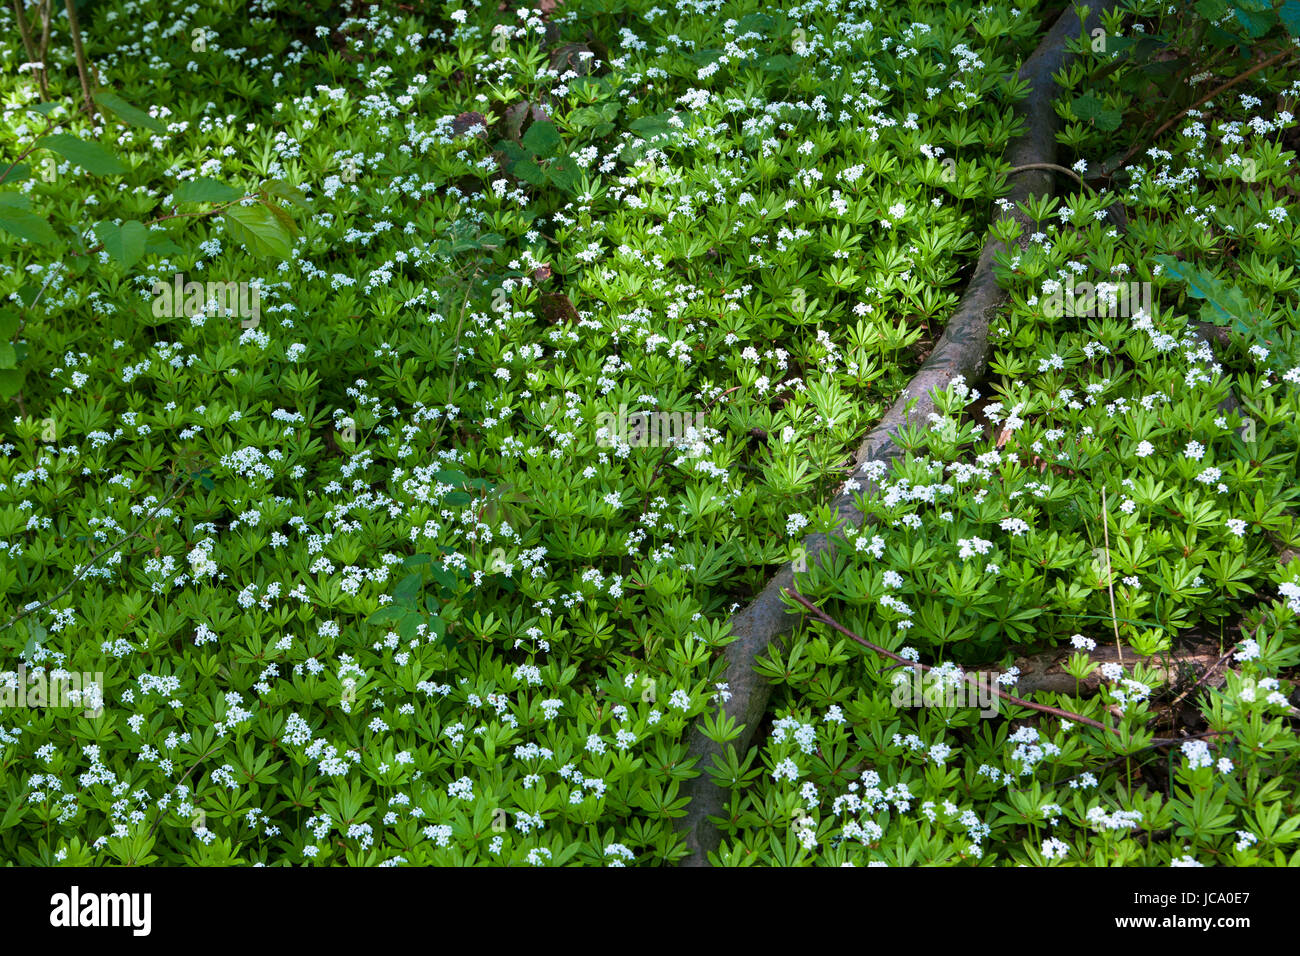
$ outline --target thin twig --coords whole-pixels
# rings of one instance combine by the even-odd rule
[[[1052,163],[1041,162],[1025,164],[1015,167],[1007,171],[1006,176],[1029,170],[1043,170],[1059,172],[1071,178],[1081,186],[1096,192],[1095,188],[1087,184],[1075,171],[1063,166]]]
[[[15,168],[28,156],[38,148],[40,148],[40,142],[50,130],[53,126],[54,120],[47,115],[45,118],[46,125],[36,140],[28,149],[21,153],[15,161],[6,168],[2,175],[0,173],[0,183],[2,183]]]
[[[1288,56],[1292,51],[1288,49],[1276,54],[1216,88],[1210,93],[1178,113],[1163,124],[1152,135],[1142,137],[1141,141],[1135,143],[1115,166],[1115,170],[1123,168],[1128,161],[1142,149],[1143,143],[1152,143],[1194,109],[1198,108],[1249,77]]]
[[[1171,708],[1178,704],[1201,686],[1205,681],[1211,677],[1224,662],[1236,652],[1235,645],[1226,652],[1198,678],[1194,684],[1182,693],[1169,704]],[[1246,639],[1252,639],[1262,625],[1264,617],[1261,617]]]
[[[856,642],[877,654],[911,667],[919,667],[924,673],[933,670],[931,666],[915,661],[911,661],[871,642],[845,627],[811,602],[794,588],[784,588],[783,592],[810,612],[815,617]],[[1079,714],[1046,705],[1034,703],[1007,693],[990,684],[987,688],[999,697],[1013,704],[1109,732],[1117,736],[1122,736],[1120,730]],[[1181,742],[1178,738],[1156,738],[1151,745],[1164,745]]]
[[[257,194],[249,194],[207,210],[199,210],[194,212],[174,213],[161,216],[143,223],[146,228],[169,220],[192,217],[203,217],[219,215],[223,213],[229,208],[249,198],[253,198]],[[103,250],[105,244],[99,243],[83,252],[71,250],[71,254],[75,256],[92,255]]]

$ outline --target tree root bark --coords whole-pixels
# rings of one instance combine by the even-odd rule
[[[855,495],[875,490],[876,484],[862,471],[868,462],[891,462],[903,452],[893,439],[899,428],[911,423],[925,425],[935,408],[932,393],[961,376],[973,384],[982,378],[988,367],[988,324],[1006,299],[994,276],[994,256],[1006,247],[992,238],[983,247],[974,274],[934,350],[897,401],[858,447],[852,478],[861,489],[856,492],[841,491],[832,503],[841,525],[861,526],[865,517],[854,506]],[[733,642],[725,649],[725,675],[732,697],[722,705],[726,714],[744,726],[739,737],[729,744],[744,754],[765,712],[770,695],[770,684],[755,671],[752,663],[773,642],[791,633],[799,616],[790,613],[782,592],[795,581],[792,566],[787,563],[732,621]],[[1099,13],[1092,11],[1083,25],[1071,8],[1060,16],[1018,74],[1031,85],[1029,96],[1015,107],[1025,124],[1024,133],[1009,145],[1006,159],[1015,167],[1055,163],[1058,119],[1052,104],[1056,89],[1052,76],[1074,58],[1064,50],[1067,42],[1099,23]],[[689,752],[701,774],[687,782],[682,791],[689,799],[688,812],[676,822],[689,850],[682,866],[710,866],[708,855],[720,845],[722,833],[710,817],[723,818],[728,794],[711,779],[709,769],[725,749],[694,729]],[[1054,172],[1032,167],[1013,178],[1008,199],[1013,205],[1053,192]],[[831,545],[826,534],[812,534],[803,542],[808,561],[813,561]],[[1026,236],[1037,227],[1014,208],[1003,215],[1018,218]]]
[[[1121,663],[1127,668],[1133,667],[1135,662],[1156,671],[1168,690],[1179,692],[1198,684],[1212,688],[1220,687],[1226,679],[1227,656],[1220,654],[1217,637],[1185,638],[1169,653],[1145,657],[1140,656],[1130,647],[1122,648],[1122,662],[1119,650],[1112,644],[1100,644],[1087,655],[1094,664]],[[1010,688],[1022,697],[1039,691],[1080,696],[1091,696],[1097,692],[1103,680],[1099,669],[1079,682],[1065,671],[1065,665],[1074,650],[1057,648],[1017,659],[1014,665],[1020,669],[1019,681]]]

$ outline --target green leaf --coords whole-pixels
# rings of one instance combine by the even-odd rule
[[[4,174],[3,182],[7,184],[16,184],[25,181],[31,177],[31,166],[25,162],[20,162],[13,165],[5,174],[2,169],[0,172]]]
[[[619,110],[619,104],[615,102],[607,102],[596,106],[587,106],[576,109],[567,118],[568,124],[578,129],[591,128],[597,137],[607,135],[613,128],[612,120],[616,117]]]
[[[1167,274],[1184,282],[1187,287],[1187,294],[1192,298],[1204,300],[1213,311],[1211,314],[1220,326],[1237,320],[1253,317],[1253,310],[1241,290],[1234,287],[1228,287],[1216,277],[1167,255],[1159,255],[1152,258],[1159,263]]]
[[[36,148],[46,148],[55,152],[94,175],[119,175],[127,172],[128,168],[119,159],[98,143],[81,139],[73,135],[64,133],[44,137],[35,144]]]
[[[11,339],[16,333],[20,325],[20,314],[16,309],[10,308],[3,308],[0,312],[0,340],[7,341]]]
[[[266,207],[280,223],[291,238],[299,235],[299,231],[296,223],[288,211],[283,207],[266,200],[258,199],[259,203]]]
[[[1267,34],[1278,21],[1278,15],[1270,9],[1268,12],[1258,12],[1245,9],[1239,5],[1234,10],[1235,17],[1242,25],[1250,38],[1257,39]]]
[[[0,370],[14,369],[17,364],[17,354],[14,345],[8,341],[0,341]]]
[[[442,595],[444,598],[451,597],[455,593],[459,580],[456,574],[439,565],[435,565],[432,569],[432,575],[437,584],[446,592]]]
[[[719,48],[705,48],[703,49],[690,51],[685,53],[686,58],[701,67],[706,67],[711,65],[718,61],[725,52]]]
[[[25,799],[30,789],[24,788],[17,798],[10,801],[3,816],[0,820],[0,832],[16,826],[20,822],[29,802]]]
[[[235,206],[225,209],[221,214],[230,235],[256,257],[286,260],[292,257],[292,237],[280,220],[265,204],[259,203],[252,206]]]
[[[24,369],[0,369],[0,396],[7,399],[11,398],[21,390],[24,377]]]
[[[523,181],[535,186],[542,186],[545,181],[545,177],[540,167],[530,160],[525,160],[518,163],[512,171],[513,175]]]
[[[780,73],[789,73],[798,65],[798,60],[794,57],[784,54],[779,54],[763,58],[759,63],[760,68],[767,72]]]
[[[642,137],[648,140],[660,135],[669,133],[671,128],[667,119],[672,115],[666,112],[656,115],[639,117],[628,124],[630,129]]]
[[[22,306],[30,308],[35,302],[37,298],[41,293],[42,287],[34,283],[27,283],[19,288],[18,293]]]
[[[164,124],[144,111],[130,104],[111,92],[102,91],[93,95],[95,103],[115,114],[122,120],[129,124],[148,129],[158,133],[166,133],[166,128]]]
[[[31,203],[29,197],[21,193],[5,191],[0,193],[0,209],[15,209],[25,211],[30,211],[31,207]]]
[[[111,257],[125,269],[130,269],[146,252],[147,229],[141,222],[131,220],[118,225],[107,221],[98,223],[94,228],[94,233]]]
[[[420,624],[424,622],[424,618],[420,613],[408,610],[399,620],[397,628],[399,635],[405,640],[413,639],[416,635]]]
[[[751,13],[739,18],[735,30],[737,36],[742,36],[752,31],[766,37],[775,24],[775,20],[770,16],[763,13]]]
[[[429,616],[428,625],[429,633],[439,638],[439,643],[445,648],[451,648],[455,643],[455,639],[449,634],[445,623],[441,617],[435,613]]]
[[[381,607],[369,615],[366,619],[367,623],[374,625],[381,625],[385,623],[395,621],[409,613],[409,609],[391,603]]]
[[[524,147],[535,156],[542,157],[551,157],[560,146],[561,138],[556,126],[553,122],[545,121],[539,121],[533,123],[524,134],[521,142]]]
[[[423,573],[417,572],[409,575],[402,579],[394,590],[394,602],[409,605],[413,604],[420,592],[423,584]]]
[[[211,202],[216,203],[229,202],[244,196],[243,192],[230,186],[208,178],[201,178],[183,183],[176,189],[173,196],[177,203],[195,202]]]
[[[266,185],[267,192],[291,203],[306,212],[312,212],[312,203],[299,187],[280,180],[273,180]]]
[[[177,255],[184,251],[175,243],[171,239],[164,230],[148,230],[146,240],[146,254],[153,254],[162,256]]]
[[[1106,109],[1099,98],[1090,92],[1075,99],[1071,102],[1071,110],[1082,121],[1091,123],[1096,128],[1103,131],[1112,131],[1117,129],[1122,119],[1122,115],[1119,111]]]
[[[1280,22],[1291,36],[1300,38],[1300,0],[1287,0],[1281,6],[1278,11]]]
[[[571,158],[566,156],[556,160],[548,170],[548,177],[565,192],[572,193],[576,191],[579,174],[577,165]]]
[[[58,237],[47,221],[31,213],[18,209],[0,208],[0,227],[28,241],[45,245],[53,245],[58,243]]]

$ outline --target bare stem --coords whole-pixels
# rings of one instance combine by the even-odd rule
[[[75,7],[75,0],[64,0],[68,16],[70,33],[72,38],[76,62],[86,109],[91,120],[94,120],[96,113],[91,91],[89,65],[85,54]]]

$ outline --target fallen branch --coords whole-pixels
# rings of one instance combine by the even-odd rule
[[[987,370],[989,322],[1007,298],[994,275],[994,257],[1007,249],[1001,241],[988,239],[960,302],[932,353],[878,425],[867,434],[854,457],[856,465],[850,481],[831,503],[840,526],[861,526],[865,519],[854,503],[858,494],[866,494],[878,487],[866,470],[867,463],[892,461],[903,452],[893,438],[902,426],[925,422],[935,408],[933,392],[947,387],[958,376],[977,382]],[[794,584],[794,570],[787,562],[749,604],[732,618],[731,629],[736,639],[725,648],[725,672],[717,678],[727,682],[731,696],[721,707],[743,730],[730,744],[743,754],[765,712],[770,695],[770,684],[752,666],[773,641],[791,633],[796,622],[782,596]],[[1073,59],[1065,50],[1066,44],[1099,22],[1099,12],[1090,11],[1084,25],[1071,8],[1061,15],[1018,73],[1029,84],[1030,94],[1014,108],[1025,124],[1024,132],[1009,145],[1007,158],[1013,167],[1054,163],[1059,119],[1052,104],[1056,91],[1053,76]],[[708,855],[721,843],[721,832],[714,821],[726,812],[727,793],[706,772],[725,751],[696,727],[692,734],[689,753],[701,773],[684,784],[683,793],[689,798],[688,811],[676,822],[689,850],[682,866],[708,866]],[[1007,198],[1011,209],[1001,215],[1018,219],[1031,234],[1037,227],[1016,207],[1036,196],[1053,194],[1054,170],[1034,168],[1014,178]],[[831,546],[829,536],[818,533],[804,538],[803,553],[810,562]]]
[[[792,599],[804,607],[819,620],[875,653],[896,661],[908,667],[918,668],[923,672],[931,671],[933,666],[909,660],[867,640],[849,629],[828,615],[795,589],[789,588],[784,591]],[[990,684],[987,689],[1000,698],[1016,705],[1120,735],[1120,731],[1113,727],[1075,713],[1051,706],[1031,702],[1003,691]],[[968,675],[968,681],[973,680],[973,675]]]
[[[867,640],[841,624],[796,590],[787,588],[785,593],[819,620],[864,647],[879,655],[896,661],[908,667],[918,668],[923,672],[931,671],[933,666],[909,660]],[[1124,736],[1121,730],[1076,713],[1048,705],[1033,702],[1001,690],[995,684],[979,685],[973,674],[967,674],[966,679],[972,686],[990,691],[999,698],[1017,706],[1026,708],[1105,731],[1120,737]],[[1181,743],[1185,738],[1154,738],[1150,746],[1160,746]],[[1218,735],[1227,731],[1218,731],[1200,736]]]

